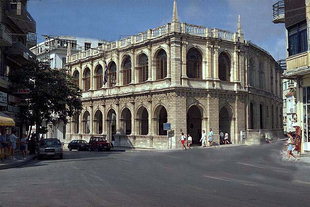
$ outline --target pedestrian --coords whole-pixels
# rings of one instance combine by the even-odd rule
[[[206,134],[205,130],[202,130],[202,135],[200,140],[201,144],[202,147],[206,147]]]
[[[220,137],[220,144],[225,144],[224,139],[224,134],[221,130],[219,135]]]
[[[11,155],[13,160],[16,160],[15,155],[16,148],[16,144],[18,140],[18,137],[14,134],[17,132],[13,129],[11,132],[11,133],[8,138],[9,138],[9,140],[11,144]]]
[[[27,135],[25,134],[23,134],[22,138],[20,140],[20,150],[24,159],[26,158],[27,152]]]
[[[185,146],[186,140],[186,138],[183,132],[181,134],[180,140],[183,148],[186,150],[186,144]]]
[[[226,131],[224,138],[224,144],[230,144],[229,137],[229,135]]]
[[[214,134],[211,127],[210,130],[208,134],[208,138],[209,146],[212,146],[213,142],[213,136]]]
[[[291,156],[295,158],[296,159],[295,155],[293,154],[294,146],[294,141],[293,137],[291,133],[288,133],[288,137],[289,137],[287,144],[288,145],[287,150],[288,159],[290,159]]]
[[[189,149],[191,149],[192,139],[191,135],[189,133],[187,136],[187,145]]]

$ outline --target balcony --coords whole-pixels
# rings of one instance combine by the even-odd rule
[[[284,0],[280,0],[282,1],[279,1],[273,5],[273,23],[277,24],[278,23],[285,23],[285,5]]]
[[[8,31],[5,25],[1,24],[0,25],[0,46],[11,46],[12,44],[12,38],[11,34]]]
[[[36,31],[36,23],[35,21],[26,9],[27,8],[21,8],[20,10],[11,8],[6,11],[6,12],[9,19],[21,30],[25,33],[35,33]]]
[[[14,61],[18,62],[21,64],[25,64],[29,62],[30,61],[35,60],[36,56],[24,45],[20,42],[16,42],[11,45],[13,46],[9,48],[6,52],[8,56],[9,57],[13,59],[14,59]]]
[[[310,67],[309,57],[310,53],[308,52],[304,52],[302,53],[301,53],[288,57],[286,61],[287,61],[287,69],[283,76],[285,76],[289,77],[300,76],[310,73]]]

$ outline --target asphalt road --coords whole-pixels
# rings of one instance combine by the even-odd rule
[[[68,207],[75,206],[79,207],[116,206],[174,206],[178,207],[185,206],[240,207],[263,206],[287,206],[291,207],[298,206],[305,207],[310,205],[309,195],[310,191],[310,166],[297,162],[281,161],[280,154],[281,143],[250,147],[246,146],[205,149],[199,148],[188,150],[157,152],[151,151],[103,152],[66,152],[63,160],[51,160],[35,161],[23,167],[0,171],[0,207],[16,207],[20,206],[35,207],[54,207],[59,206]]]

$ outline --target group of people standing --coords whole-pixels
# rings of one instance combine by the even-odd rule
[[[25,158],[27,154],[27,135],[25,134],[20,138],[19,139],[16,135],[16,132],[13,128],[10,133],[8,133],[8,129],[4,128],[1,128],[0,143],[0,159],[2,160],[7,158],[16,159],[15,156],[17,152],[20,152],[23,157]]]
[[[297,156],[300,156],[301,152],[301,130],[299,126],[294,126],[296,131],[294,132],[290,132],[287,134],[288,138],[287,143],[287,155],[289,160],[291,156],[296,159],[297,159],[293,152],[295,151],[297,152]]]
[[[205,130],[202,130],[202,134],[200,139],[199,142],[201,142],[201,146],[204,147],[206,147],[208,142],[208,146],[212,146],[215,144],[214,139],[214,133],[212,129],[211,127],[210,130],[207,134]],[[183,149],[191,148],[192,142],[193,144],[193,139],[191,135],[187,133],[187,137],[182,131],[180,139],[181,143]],[[223,132],[220,132],[220,140],[221,144],[231,144],[229,140],[229,135],[226,131],[225,135]]]

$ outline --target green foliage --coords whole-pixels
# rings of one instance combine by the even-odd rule
[[[29,89],[30,93],[23,96],[24,102],[21,107],[20,117],[27,125],[31,125],[35,124],[41,128],[42,122],[47,120],[47,122],[61,120],[67,123],[67,117],[72,117],[75,113],[79,113],[82,108],[81,99],[81,90],[74,84],[73,79],[67,72],[66,70],[62,69],[58,70],[50,69],[49,65],[41,62],[35,62],[23,67],[12,71],[9,77],[12,84],[11,88],[16,91],[20,89]]]

